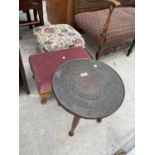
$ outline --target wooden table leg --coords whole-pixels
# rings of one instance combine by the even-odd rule
[[[102,120],[102,118],[97,118],[97,122],[100,123]]]
[[[58,101],[58,106],[62,106],[61,105]]]
[[[71,130],[69,132],[69,136],[73,136],[74,135],[74,131],[79,122],[80,118],[80,117],[75,115],[73,119]]]

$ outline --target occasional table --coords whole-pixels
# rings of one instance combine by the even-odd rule
[[[124,85],[120,77],[117,72],[107,65],[99,61],[86,59],[75,59],[65,63],[58,68],[55,73],[53,79],[53,88],[55,96],[57,99],[59,104],[66,110],[74,115],[74,118],[72,124],[71,130],[69,131],[69,135],[72,136],[74,135],[74,131],[80,119],[80,118],[95,119],[99,122],[101,122],[101,119],[110,115],[116,111],[119,108],[123,101],[125,93]]]

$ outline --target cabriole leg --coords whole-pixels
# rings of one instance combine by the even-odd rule
[[[46,98],[48,93],[42,93],[44,94],[40,94],[40,102],[43,104],[47,103],[46,102]]]

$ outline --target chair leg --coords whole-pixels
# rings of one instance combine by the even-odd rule
[[[44,25],[43,12],[42,4],[40,4],[38,10],[39,17],[40,23],[40,25]]]
[[[99,46],[95,56],[95,59],[98,60],[100,56],[100,53],[101,47]]]
[[[39,15],[40,21],[40,25],[44,25],[43,15]]]
[[[37,14],[37,10],[35,8],[33,11],[34,16],[34,20],[37,21],[38,21]]]
[[[106,41],[106,37],[103,35],[102,35],[98,38],[99,44],[99,46],[97,51],[96,52],[95,59],[98,60],[100,58],[101,54],[101,50],[104,46]]]
[[[135,44],[135,39],[134,39],[129,49],[128,50],[126,55],[129,56],[132,51],[132,49]]]
[[[26,14],[28,22],[31,22],[31,17],[29,9],[28,11],[27,9]],[[29,27],[31,30],[33,28],[31,24]]]
[[[34,9],[33,12],[34,17],[34,21],[38,21],[37,13],[38,13],[37,9]],[[35,27],[40,25],[41,24],[36,24]]]

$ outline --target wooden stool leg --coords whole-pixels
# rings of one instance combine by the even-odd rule
[[[47,103],[46,102],[46,98],[48,94],[49,93],[42,93],[44,94],[40,94],[40,102],[43,104]]]
[[[97,122],[99,123],[102,122],[102,118],[97,118]]]
[[[80,117],[75,115],[73,120],[71,130],[69,132],[69,136],[73,136],[74,135],[74,131],[79,122],[80,118]]]

